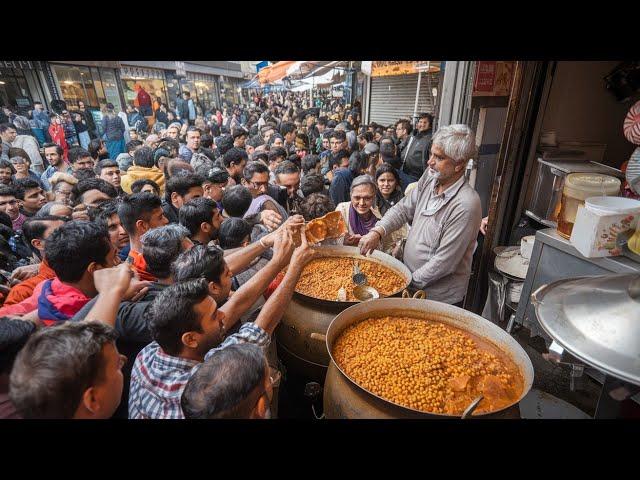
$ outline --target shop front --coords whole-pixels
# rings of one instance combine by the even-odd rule
[[[57,89],[69,110],[77,110],[79,102],[83,102],[90,109],[100,110],[108,103],[112,103],[117,110],[122,109],[121,97],[118,90],[116,70],[108,67],[51,63],[50,66]]]
[[[140,108],[142,113],[146,116],[152,116],[152,107],[155,102],[168,103],[169,98],[167,94],[168,89],[165,80],[165,74],[163,70],[144,67],[123,65],[120,71],[121,81],[124,97],[126,104]],[[151,104],[145,103],[143,94],[145,91],[150,97]]]
[[[0,104],[15,110],[19,113],[26,114],[32,107],[34,101],[40,101],[46,103],[51,100],[51,96],[47,88],[41,62],[31,61],[0,61]]]
[[[215,76],[198,73],[187,72],[187,78],[191,83],[193,87],[191,91],[192,96],[195,94],[197,105],[205,112],[211,109],[219,106],[217,91],[217,81]]]
[[[238,103],[238,94],[237,90],[240,88],[237,79],[225,76],[220,76],[220,97],[221,103],[226,103],[228,107]]]
[[[424,112],[434,114],[440,73],[439,62],[373,61],[371,67],[371,73],[370,96],[368,112],[368,122],[389,125],[402,118],[416,120],[415,115]]]

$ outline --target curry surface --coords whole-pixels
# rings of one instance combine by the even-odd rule
[[[516,402],[522,394],[524,387],[524,379],[518,367],[508,354],[490,342],[471,333],[437,321],[409,317],[386,316],[378,318],[371,318],[349,326],[338,338],[332,352],[337,365],[356,383],[371,392],[394,403],[413,409],[431,413],[461,415],[468,405],[480,395],[484,395],[475,412],[486,413],[500,410]]]
[[[356,259],[348,257],[323,257],[311,261],[305,267],[296,286],[296,291],[305,295],[316,298],[333,301],[337,299],[340,288],[344,288],[347,296],[347,301],[356,301],[353,291],[355,285],[352,280],[353,270]],[[383,296],[388,296],[397,292],[406,286],[405,278],[392,269],[370,260],[358,259],[358,263],[361,270],[367,277],[368,285],[372,286]]]

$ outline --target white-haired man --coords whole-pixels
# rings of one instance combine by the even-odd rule
[[[430,299],[460,306],[466,293],[471,272],[472,258],[482,217],[479,195],[467,182],[464,175],[467,162],[476,154],[475,135],[468,126],[459,124],[439,128],[433,138],[428,167],[411,193],[391,208],[369,233],[360,240],[359,246],[363,254],[374,250],[382,238],[408,223],[412,225],[405,246],[403,260],[412,273],[412,287],[426,290]]]

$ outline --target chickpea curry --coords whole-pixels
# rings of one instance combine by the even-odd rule
[[[453,415],[460,415],[479,394],[484,396],[474,413],[488,413],[502,409],[518,400],[524,388],[524,379],[518,367],[508,355],[490,342],[470,333],[441,322],[425,319],[386,316],[368,319],[347,327],[334,344],[333,355],[339,367],[355,382],[369,391],[393,403],[424,412]]]
[[[348,257],[324,257],[312,260],[305,267],[296,286],[296,291],[308,296],[325,300],[336,300],[340,289],[346,290],[346,301],[356,301],[353,291],[355,285],[352,280],[353,270],[356,259]],[[405,278],[394,270],[379,263],[368,260],[358,259],[360,269],[367,277],[368,284],[376,289],[383,296],[389,296],[406,287],[407,283]]]

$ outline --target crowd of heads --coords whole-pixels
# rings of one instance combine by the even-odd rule
[[[124,262],[139,281],[152,282],[159,289],[145,306],[143,332],[168,356],[200,359],[223,341],[225,334],[218,304],[227,300],[238,279],[225,260],[226,253],[249,248],[291,216],[300,214],[307,222],[323,216],[348,203],[363,219],[376,209],[384,211],[403,197],[408,181],[402,170],[413,137],[430,133],[422,168],[441,181],[455,177],[475,153],[474,135],[465,125],[442,127],[431,137],[434,117],[425,113],[413,122],[402,118],[393,125],[363,124],[360,104],[344,105],[341,100],[326,98],[311,106],[307,96],[292,93],[254,94],[249,104],[206,108],[196,104],[196,118],[185,117],[181,106],[193,101],[188,93],[172,106],[160,101],[151,115],[142,115],[139,107],[127,106],[127,121],[145,117],[147,126],[140,127],[140,120],[119,139],[119,146],[90,129],[87,143],[67,132],[63,142],[55,138],[38,139],[39,159],[12,145],[18,135],[28,135],[34,121],[17,115],[0,125],[3,149],[0,165],[0,240],[3,286],[0,331],[1,374],[9,378],[9,397],[19,415],[25,418],[110,418],[128,393],[128,374],[123,377],[123,366],[136,359],[119,354],[120,341],[128,341],[128,326],[74,318],[90,300],[104,295],[99,278]],[[208,359],[186,381],[179,404],[185,418],[268,418],[272,392],[272,373],[262,348],[250,343],[230,345]],[[117,311],[124,316],[146,292],[139,290],[125,299]],[[111,104],[103,108],[107,122],[119,115]],[[81,108],[70,115],[79,124],[86,121]],[[30,268],[32,274],[18,283],[16,272]],[[64,116],[50,114],[52,126],[66,121]],[[45,107],[38,101],[33,110],[35,118]]]

